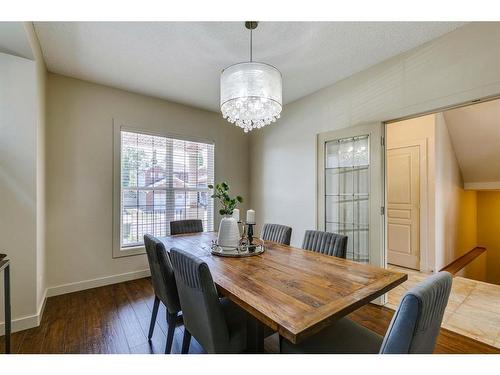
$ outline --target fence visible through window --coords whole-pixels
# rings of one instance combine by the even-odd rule
[[[121,130],[121,248],[143,245],[143,235],[147,233],[157,236],[169,235],[170,221],[185,219],[202,219],[204,231],[213,231],[214,207],[208,185],[214,183],[214,145]]]

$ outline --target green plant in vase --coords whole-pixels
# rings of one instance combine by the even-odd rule
[[[232,215],[235,208],[238,202],[241,203],[243,202],[243,198],[241,196],[237,196],[233,199],[229,194],[229,190],[230,188],[227,182],[223,182],[215,185],[215,189],[213,185],[208,185],[208,189],[214,189],[214,193],[212,194],[211,198],[218,199],[222,207],[219,211],[220,215]]]
[[[222,207],[219,212],[223,217],[220,222],[217,243],[224,248],[234,249],[238,247],[240,236],[237,220],[231,216],[238,203],[242,203],[244,199],[240,196],[232,197],[229,194],[229,185],[227,182],[223,182],[214,186],[212,185],[208,185],[208,189],[215,189],[211,197],[212,199],[217,199]]]

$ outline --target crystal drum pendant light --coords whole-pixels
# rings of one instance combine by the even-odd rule
[[[246,132],[262,127],[276,121],[280,116],[282,108],[282,80],[281,73],[273,66],[259,62],[253,62],[252,55],[252,30],[257,27],[257,21],[245,22],[246,28],[250,30],[250,61],[229,66],[222,71],[220,83],[220,107],[224,118],[242,128]]]

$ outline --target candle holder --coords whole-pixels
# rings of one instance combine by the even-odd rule
[[[239,243],[241,247],[242,246],[245,246],[248,250],[250,252],[256,251],[255,250],[257,246],[253,242],[255,237],[254,236],[254,231],[253,227],[256,223],[252,223],[244,222],[242,220],[243,232]]]
[[[255,247],[253,243],[253,233],[254,235],[253,226],[256,224],[254,223],[246,223],[246,224],[248,227],[247,234],[248,244],[248,248],[249,252],[251,252],[255,251]]]

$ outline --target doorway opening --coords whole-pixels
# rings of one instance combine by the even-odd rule
[[[405,291],[432,272],[444,270],[451,272],[454,276],[453,288],[442,326],[456,332],[500,348],[500,321],[497,314],[500,304],[500,164],[498,154],[500,147],[500,99],[494,99],[398,121],[392,121],[385,124],[386,147],[385,151],[386,167],[385,179],[386,193],[386,257],[389,268],[402,268],[409,276],[408,282],[388,293],[388,306],[395,308]]]
[[[428,115],[417,118],[386,124],[386,214],[387,236],[387,260],[388,264],[399,266],[420,271],[430,271],[434,268],[430,259],[434,250],[432,243],[428,238],[433,236],[432,232],[434,212],[432,201],[427,198],[434,196],[435,154],[435,115]]]

